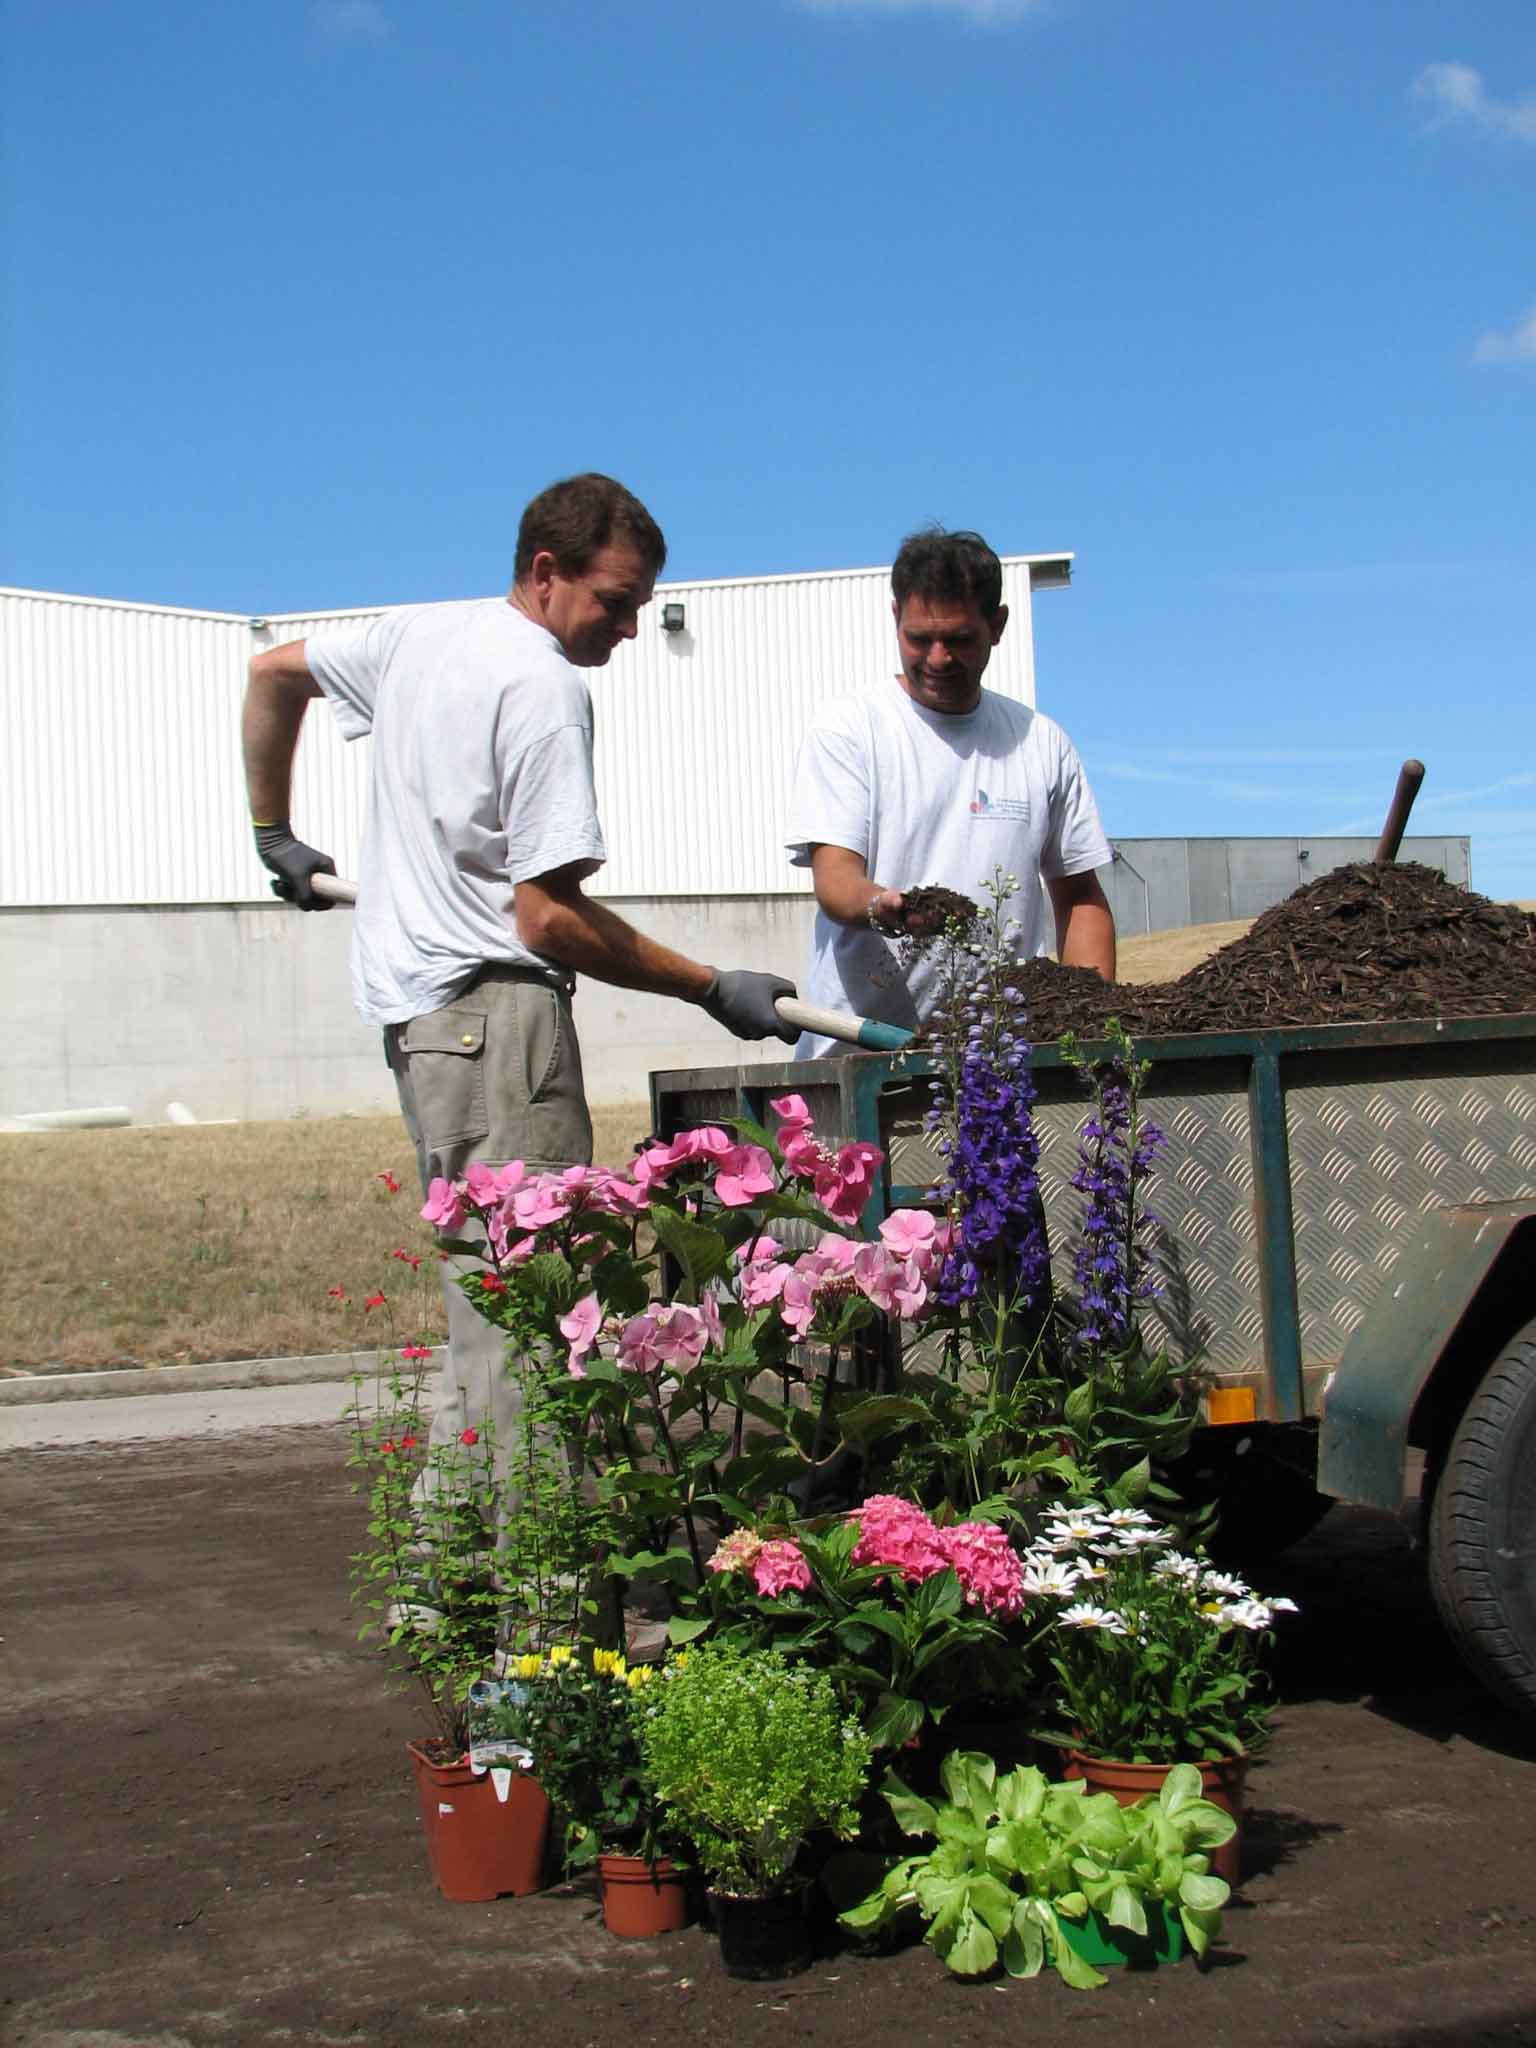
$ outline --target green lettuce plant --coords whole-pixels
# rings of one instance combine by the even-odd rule
[[[1072,1988],[1093,1988],[1107,1981],[1071,1947],[1062,1922],[1085,1923],[1094,1914],[1136,1936],[1147,1935],[1149,1904],[1175,1915],[1194,1954],[1202,1957],[1217,1934],[1229,1886],[1210,1872],[1207,1851],[1230,1839],[1236,1823],[1202,1798],[1199,1774],[1191,1765],[1174,1768],[1157,1796],[1123,1809],[1110,1794],[1089,1794],[1082,1783],[1053,1784],[1032,1766],[1000,1774],[990,1756],[958,1750],[945,1759],[941,1774],[945,1800],[924,1801],[891,1775],[883,1788],[894,1819],[906,1835],[933,1838],[933,1847],[897,1861],[868,1896],[838,1917],[850,1931],[868,1935],[914,1910],[927,1924],[924,1938],[956,1975],[980,1975],[1001,1964],[1011,1976],[1031,1977],[1049,1962]]]

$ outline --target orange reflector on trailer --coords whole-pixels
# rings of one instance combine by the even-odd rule
[[[1255,1421],[1257,1416],[1256,1391],[1251,1387],[1211,1388],[1206,1395],[1207,1422],[1212,1425],[1241,1424]]]

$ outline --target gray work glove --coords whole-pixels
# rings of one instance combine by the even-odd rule
[[[798,1028],[781,1023],[773,1007],[777,998],[796,996],[795,984],[779,976],[746,970],[717,971],[701,999],[701,1006],[709,1016],[741,1039],[760,1039],[775,1036],[792,1045],[799,1037]]]
[[[335,907],[330,899],[315,895],[309,879],[317,873],[337,874],[333,859],[296,839],[286,822],[253,826],[258,855],[275,878],[270,885],[274,894],[306,911],[324,911]]]

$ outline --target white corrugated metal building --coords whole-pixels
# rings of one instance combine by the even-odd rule
[[[392,1098],[373,1035],[351,1015],[344,968],[345,916],[304,917],[273,901],[249,837],[237,732],[247,662],[254,651],[375,610],[250,618],[21,590],[0,590],[0,673],[9,776],[0,822],[0,1008],[7,1026],[0,1066],[0,1115],[120,1101],[146,1122],[180,1099],[207,1118],[387,1108]],[[808,877],[787,865],[781,834],[796,746],[813,707],[834,692],[895,668],[887,568],[660,585],[635,639],[592,674],[599,801],[610,861],[591,886],[656,937],[718,964],[799,970],[809,921]],[[637,1099],[650,1068],[733,1059],[737,1044],[688,1006],[591,987],[578,1000],[592,1098]],[[298,833],[353,870],[363,822],[367,741],[345,746],[323,704],[307,716],[291,807]],[[1034,702],[1032,591],[1070,580],[1070,554],[1005,557],[1010,626],[988,671],[989,686]]]

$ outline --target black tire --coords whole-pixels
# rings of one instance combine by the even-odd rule
[[[1502,1700],[1527,1714],[1536,1712],[1536,1321],[1530,1321],[1491,1365],[1466,1407],[1440,1467],[1427,1521],[1429,1578],[1440,1617],[1457,1650],[1479,1679]]]

